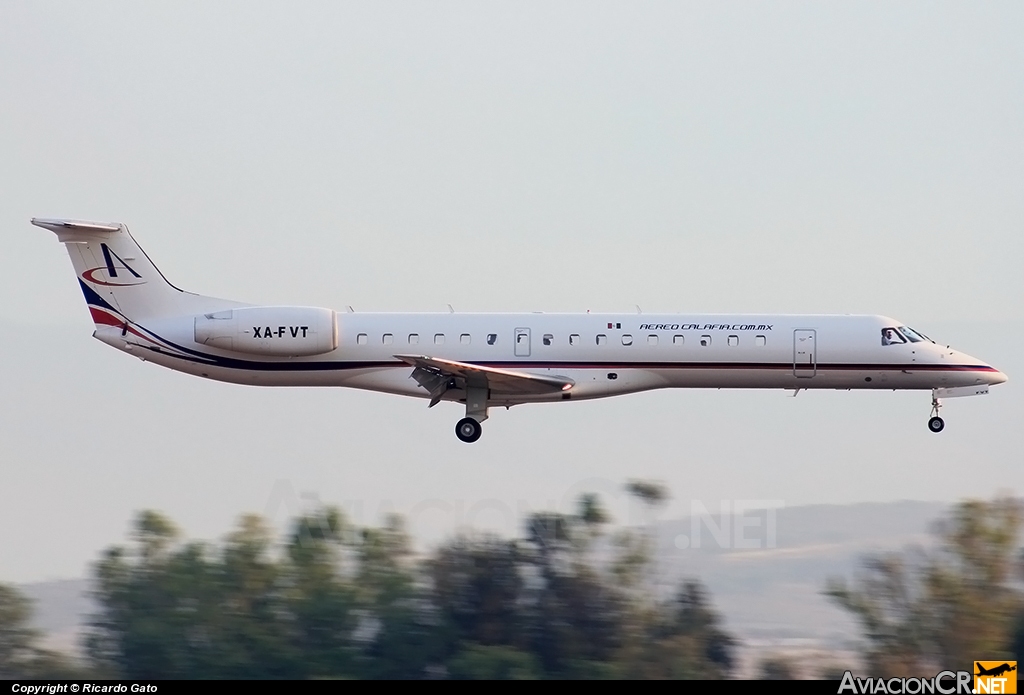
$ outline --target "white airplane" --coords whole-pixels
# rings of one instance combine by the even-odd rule
[[[442,400],[465,403],[465,417],[456,424],[456,436],[465,443],[478,440],[490,406],[591,399],[665,388],[840,389],[932,390],[931,432],[945,428],[939,413],[942,398],[986,394],[990,385],[1006,382],[1006,375],[982,361],[941,344],[889,317],[866,315],[727,315],[388,313],[340,313],[324,307],[256,306],[184,292],[167,281],[123,225],[52,219],[33,219],[32,224],[53,231],[67,248],[96,327],[93,337],[143,360],[205,378],[243,384],[274,386],[343,386],[429,399],[430,408]]]

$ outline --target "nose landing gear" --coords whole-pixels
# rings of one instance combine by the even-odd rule
[[[939,410],[941,407],[941,402],[933,393],[931,416],[928,422],[928,427],[931,432],[938,433],[944,429],[944,420],[939,415]]]
[[[977,384],[972,386],[932,388],[932,410],[928,425],[930,430],[936,433],[941,432],[944,428],[944,421],[939,415],[939,410],[941,406],[940,396],[943,399],[948,398],[974,396],[987,394],[989,390],[989,384]]]

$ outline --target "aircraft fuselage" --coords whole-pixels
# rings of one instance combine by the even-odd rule
[[[145,360],[204,378],[259,386],[332,386],[356,388],[429,399],[431,407],[441,401],[465,402],[466,415],[455,428],[460,440],[476,441],[491,406],[592,399],[663,388],[841,389],[932,389],[932,431],[941,431],[940,398],[983,394],[1007,377],[983,361],[933,341],[896,320],[878,315],[791,315],[468,313],[343,313],[320,307],[256,306],[184,292],[168,282],[123,225],[59,220],[33,220],[33,224],[53,231],[66,246],[101,341]]]

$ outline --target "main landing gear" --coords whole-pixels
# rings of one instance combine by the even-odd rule
[[[931,416],[928,422],[928,427],[931,432],[938,433],[944,429],[944,420],[939,415],[939,410],[941,407],[941,402],[933,393]]]
[[[466,390],[466,416],[457,423],[455,430],[457,436],[462,442],[472,443],[478,440],[482,433],[481,423],[488,418],[488,412],[487,403],[489,395],[489,388],[474,384],[468,384]]]
[[[463,442],[470,443],[477,441],[480,437],[482,433],[482,425],[471,417],[467,417],[460,420],[457,424],[455,429],[457,437]]]

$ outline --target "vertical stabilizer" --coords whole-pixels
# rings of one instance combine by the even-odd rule
[[[33,218],[32,224],[56,233],[59,241],[65,244],[96,325],[120,325],[126,321],[134,322],[225,308],[236,304],[184,292],[168,282],[137,243],[123,224]]]

